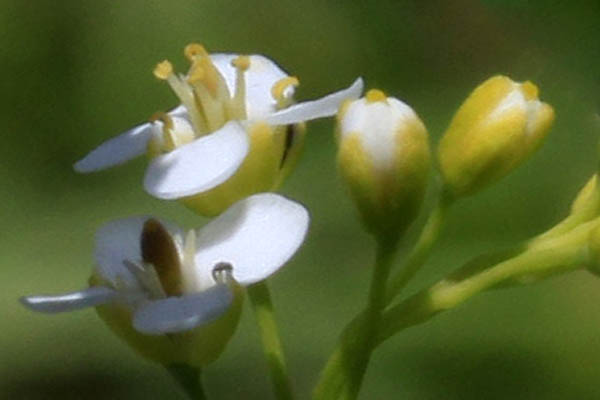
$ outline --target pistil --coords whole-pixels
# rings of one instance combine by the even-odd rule
[[[216,95],[217,91],[214,85],[214,79],[206,77],[212,73],[204,67],[202,62],[195,60],[188,74],[187,82],[192,86],[195,96],[197,108],[203,111],[209,132],[217,130],[226,123],[225,114],[222,103],[217,99]]]
[[[192,64],[188,76],[188,82],[192,87],[196,96],[197,105],[199,109],[203,110],[210,131],[216,130],[223,126],[227,120],[227,106],[230,100],[230,94],[224,79],[212,62],[208,53],[202,45],[193,43],[186,46],[184,52],[185,56],[189,59]]]

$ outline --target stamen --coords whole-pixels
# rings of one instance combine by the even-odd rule
[[[181,270],[183,278],[184,292],[194,291],[195,287],[197,276],[195,268],[196,237],[195,231],[193,229],[188,231],[184,242],[182,260]],[[206,286],[210,288],[210,285]]]
[[[365,97],[367,102],[371,103],[376,102],[383,102],[387,101],[387,97],[384,93],[383,91],[376,89],[372,89],[367,92],[367,93]]]
[[[296,87],[299,85],[299,81],[297,77],[293,76],[290,76],[283,78],[278,81],[273,85],[271,89],[271,93],[273,97],[277,101],[279,108],[284,108],[288,106],[289,99],[284,96],[286,89],[291,86]]]
[[[538,89],[536,85],[529,81],[528,81],[521,83],[521,87],[523,91],[525,99],[528,100],[537,100],[538,96]]]
[[[206,75],[204,68],[203,69],[199,62],[194,62],[192,65],[188,74],[188,78],[187,79],[188,83],[193,84],[200,82],[201,82],[205,79]]]
[[[187,110],[197,134],[201,134],[207,131],[206,123],[197,108],[192,88],[184,81],[182,80],[173,73],[173,66],[168,60],[164,60],[156,66],[153,72],[156,77],[162,80],[166,80],[170,86]]]
[[[219,75],[209,57],[197,57],[194,61],[191,67],[190,72],[188,75],[188,83],[193,84],[195,88],[199,83],[203,84],[214,98],[218,98],[219,79]]]
[[[241,55],[232,60],[231,64],[236,68],[239,70],[246,71],[250,66],[250,57],[245,55]]]
[[[232,270],[233,272],[233,267],[230,263],[226,262],[218,262],[214,267],[212,272],[213,278],[215,282],[223,284],[227,284],[233,281]]]
[[[153,123],[157,121],[160,121],[164,123],[163,129],[171,130],[174,128],[174,124],[172,119],[167,113],[159,111],[155,113],[149,118],[149,122]]]
[[[155,69],[153,70],[153,74],[159,79],[164,80],[168,80],[169,76],[173,75],[173,67],[171,63],[167,60],[164,60],[156,65]]]
[[[155,268],[150,263],[143,266],[136,262],[128,260],[123,260],[123,264],[128,271],[135,277],[142,288],[150,298],[158,299],[167,297],[163,288]]]
[[[149,120],[151,122],[155,122],[159,120],[163,122],[163,126],[162,130],[163,134],[163,147],[165,151],[169,152],[175,149],[178,145],[178,141],[174,133],[174,123],[171,117],[167,114],[163,112],[157,112],[151,116]]]
[[[185,47],[184,52],[185,56],[191,61],[193,61],[196,57],[201,56],[208,56],[208,53],[205,48],[201,44],[195,43],[190,43]]]
[[[179,252],[177,246],[168,230],[158,221],[152,218],[147,220],[144,224],[140,240],[140,245],[142,260],[146,263],[150,264],[154,267],[166,295],[180,295],[182,292],[181,266]]]
[[[189,265],[193,265],[195,261],[196,243],[196,237],[195,232],[193,229],[187,232],[184,244],[183,255],[183,263]]]
[[[195,59],[188,74],[187,82],[192,85],[199,109],[204,110],[204,114],[209,130],[212,131],[219,129],[226,121],[223,106],[229,97],[225,84],[209,57],[200,56]]]
[[[231,119],[246,119],[247,114],[246,111],[246,103],[245,99],[246,95],[246,91],[245,72],[250,68],[251,61],[249,56],[239,56],[231,61],[231,65],[236,68],[236,77],[235,94],[230,103],[229,115]]]

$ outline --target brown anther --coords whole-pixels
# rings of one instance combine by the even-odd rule
[[[151,218],[144,223],[140,241],[142,259],[145,263],[152,264],[156,271],[162,286],[166,294],[172,296],[177,295],[181,295],[182,290],[181,273],[181,266],[178,248],[168,230],[157,220]]]

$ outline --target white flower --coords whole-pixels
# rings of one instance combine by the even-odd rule
[[[123,219],[106,224],[97,232],[95,257],[97,265],[92,278],[93,286],[87,289],[67,294],[50,296],[43,295],[23,297],[22,302],[32,310],[48,313],[54,313],[101,305],[112,305],[127,309],[132,317],[130,322],[137,331],[145,334],[156,335],[186,331],[215,321],[227,311],[233,302],[236,283],[245,286],[264,280],[286,263],[303,242],[309,223],[308,211],[299,204],[272,193],[264,193],[252,196],[237,203],[220,216],[197,231],[192,230],[185,236],[179,228],[143,217]]]
[[[158,64],[154,72],[157,77],[167,81],[181,102],[180,106],[166,113],[158,114],[152,121],[136,127],[104,143],[75,164],[77,172],[89,172],[111,167],[148,152],[153,158],[146,172],[144,186],[148,193],[162,199],[176,199],[205,192],[225,182],[236,173],[250,152],[262,151],[253,141],[253,131],[281,137],[276,167],[281,168],[294,137],[286,138],[286,126],[318,118],[335,115],[342,101],[359,97],[363,86],[360,77],[350,87],[317,100],[292,105],[294,88],[298,83],[297,78],[289,76],[272,61],[261,55],[240,56],[233,54],[208,54],[201,45],[191,44],[186,47],[185,53],[192,64],[187,75],[176,75],[168,60]],[[245,180],[266,180],[263,172],[247,173]],[[269,177],[268,191],[279,180],[275,177]],[[239,193],[235,201],[251,193]],[[261,164],[265,161],[257,161],[253,164]]]

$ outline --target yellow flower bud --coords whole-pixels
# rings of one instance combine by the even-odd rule
[[[447,189],[456,196],[471,194],[504,176],[523,162],[540,146],[554,119],[554,112],[551,106],[538,100],[538,88],[531,82],[518,83],[505,76],[496,76],[489,79],[475,89],[458,110],[441,140],[438,151],[438,160]]]
[[[414,111],[407,105],[397,99],[385,96],[380,90],[370,90],[365,98],[345,103],[338,114],[338,127],[337,131],[339,144],[338,159],[339,170],[349,187],[367,229],[374,234],[395,238],[411,223],[418,213],[426,188],[430,163],[430,153],[426,128]]]
[[[598,178],[597,174],[594,174],[580,191],[574,201],[571,207],[571,215],[575,215],[579,216],[584,220],[592,219],[600,214],[600,188],[598,185]]]

